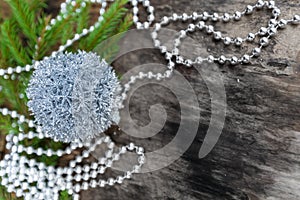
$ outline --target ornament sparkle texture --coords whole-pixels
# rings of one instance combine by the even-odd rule
[[[55,56],[50,57],[40,62],[32,76],[27,91],[27,95],[30,100],[28,103],[29,110],[34,114],[36,123],[41,127],[43,132],[48,134],[53,139],[64,142],[70,142],[79,139],[83,141],[90,139],[101,133],[110,127],[112,123],[118,122],[119,118],[118,107],[119,100],[118,93],[120,89],[119,83],[116,75],[113,69],[102,59],[97,54],[80,51],[77,53],[61,53]]]

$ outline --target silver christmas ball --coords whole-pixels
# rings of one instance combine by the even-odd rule
[[[88,53],[80,50],[78,53],[61,53],[39,62],[31,78],[26,92],[29,99],[28,105],[29,109],[34,115],[36,123],[42,127],[42,131],[47,134],[52,138],[64,142],[70,142],[76,139],[85,140],[90,139],[101,133],[110,127],[112,123],[119,121],[118,104],[120,100],[118,96],[120,89],[118,79],[113,69],[102,59],[94,53]]]

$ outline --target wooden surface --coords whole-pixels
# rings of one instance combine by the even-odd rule
[[[227,100],[227,112],[224,129],[218,143],[210,154],[201,160],[197,156],[207,130],[211,114],[210,98],[208,90],[203,79],[194,68],[187,69],[179,65],[177,69],[190,80],[193,89],[197,95],[201,112],[200,124],[196,138],[187,152],[174,163],[163,169],[153,172],[135,175],[133,179],[121,185],[110,188],[99,188],[80,193],[83,200],[100,199],[188,199],[192,200],[205,199],[288,199],[293,200],[300,199],[300,78],[300,41],[300,27],[293,27],[289,26],[273,39],[268,47],[264,49],[261,57],[249,65],[227,66],[219,66],[225,85]],[[138,139],[124,135],[113,136],[119,144],[134,141],[145,148],[147,152],[163,147],[175,136],[180,122],[180,109],[173,94],[158,86],[146,88],[136,91],[130,105],[132,117],[137,123],[145,124],[149,122],[148,110],[153,103],[162,102],[168,114],[168,120],[160,133],[153,137],[145,139]],[[152,1],[156,11],[157,19],[174,12],[179,13],[197,11],[230,12],[243,9],[247,4],[256,2],[249,0],[211,0],[207,1],[201,0],[177,0]],[[225,25],[221,23],[215,26],[223,32],[233,35],[243,35],[254,30],[267,23],[270,13],[260,12],[237,23]],[[144,51],[131,53],[117,60],[114,64],[115,69],[123,72],[139,64],[163,60],[162,56],[157,51],[143,50]],[[203,44],[205,50],[213,54],[238,54],[249,49],[245,46],[244,48],[226,47],[220,43],[214,43],[211,37],[202,37],[206,34],[196,34],[193,38]],[[296,13],[300,14],[300,2],[296,0],[289,1],[277,1],[282,11],[282,17],[290,17]],[[176,24],[168,27],[177,29],[186,25]]]

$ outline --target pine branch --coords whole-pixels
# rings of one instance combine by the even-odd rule
[[[83,10],[81,14],[82,15],[79,15],[77,22],[78,25],[77,26],[76,32],[79,33],[80,33],[84,30],[83,29],[88,27],[89,17],[90,19],[89,14],[89,12],[91,7],[92,6],[88,3],[86,7]],[[84,49],[85,44],[86,45],[84,41],[82,40],[80,40],[79,45],[78,44],[79,48],[80,49]]]
[[[57,21],[55,25],[49,30],[45,30],[44,37],[41,37],[39,41],[40,50],[39,48],[37,59],[40,59],[46,55],[48,51],[52,50],[53,48],[53,46],[57,46],[62,38],[65,27],[75,19],[80,13],[76,13],[76,8],[77,10],[80,6],[79,2],[76,6],[71,9],[70,9],[68,17],[67,17],[60,21]],[[49,25],[49,21],[45,21],[44,24],[43,29],[46,29],[46,26]],[[72,34],[69,33],[69,39]],[[61,13],[58,15],[62,15]]]
[[[117,33],[121,33],[126,31],[133,25],[132,14],[127,14],[125,18],[123,23],[121,23],[117,30]]]
[[[42,9],[47,7],[47,3],[46,5],[45,0],[31,0],[27,3],[29,3],[29,6],[30,10],[37,11],[42,11]]]
[[[12,10],[12,13],[15,19],[22,30],[22,31],[31,42],[36,42],[37,37],[36,30],[35,15],[35,11],[30,9],[30,7],[28,3],[26,1],[22,0],[6,0],[7,4],[8,3]]]
[[[115,32],[116,28],[121,22],[124,18],[126,14],[127,10],[124,6],[124,5],[128,3],[128,0],[118,0],[113,3],[105,13],[103,16],[104,18],[100,25],[97,29],[84,39],[86,42],[85,50],[90,51],[102,41],[113,35]]]
[[[16,60],[17,64],[22,65],[26,64],[31,62],[31,60],[27,54],[26,51],[22,45],[22,43],[17,33],[18,32],[15,23],[11,21],[13,20],[6,20],[2,25],[1,27],[2,39],[4,45],[8,48],[11,55],[9,56],[11,56]]]
[[[89,3],[87,3],[86,7],[83,9],[81,13],[78,17],[77,24],[78,22],[76,32],[78,33],[82,32],[82,30],[88,26],[89,18],[90,18],[89,16],[89,12],[91,9],[91,4]]]
[[[39,39],[37,41],[35,55],[33,55],[33,59],[35,60],[39,60],[43,55],[41,52],[43,41],[45,41],[46,26],[48,25],[51,19],[51,16],[47,16],[49,17],[44,17],[40,19],[39,20],[39,24],[41,24],[41,27]]]
[[[109,63],[112,63],[114,60],[119,51],[119,46],[118,42],[123,38],[126,33],[124,32],[127,30],[131,27],[132,23],[132,16],[131,14],[127,14],[123,22],[119,25],[117,29],[115,30],[116,34],[100,43],[93,51],[96,52]]]

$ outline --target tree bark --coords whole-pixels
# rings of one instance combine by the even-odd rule
[[[271,39],[270,44],[263,51],[261,56],[250,64],[233,66],[226,65],[218,67],[223,80],[227,98],[226,103],[227,107],[224,127],[221,135],[215,147],[206,157],[199,159],[198,154],[209,127],[211,115],[211,98],[207,83],[195,67],[189,68],[177,65],[176,69],[187,78],[198,99],[199,107],[191,108],[200,112],[201,115],[196,137],[188,150],[178,159],[170,165],[160,170],[136,175],[130,180],[123,184],[112,187],[92,189],[81,193],[81,198],[85,200],[96,199],[187,199],[195,200],[202,199],[289,199],[293,200],[300,199],[300,75],[300,26],[289,26]],[[180,107],[176,97],[168,89],[158,85],[153,84],[141,88],[135,91],[130,103],[130,111],[132,119],[138,124],[145,126],[150,120],[148,112],[150,106],[160,102],[164,107],[168,116],[167,121],[160,133],[150,138],[142,139],[131,137],[119,131],[113,136],[118,144],[127,144],[130,140],[145,148],[146,152],[151,152],[164,146],[175,137],[181,122]],[[179,14],[185,12],[190,14],[194,11],[200,12],[207,11],[220,13],[231,12],[244,9],[246,5],[255,3],[255,1],[227,0],[192,0],[188,1],[163,0],[159,1],[151,1],[156,10],[156,21],[166,15],[168,16],[175,12]],[[216,23],[216,28],[227,34],[237,36],[243,36],[266,25],[270,16],[270,12],[260,11],[235,23],[225,24],[221,22]],[[137,65],[152,62],[163,62],[163,56],[156,50],[144,50],[130,53],[116,60],[113,64],[117,71],[123,73]],[[249,52],[252,46],[246,45],[238,48],[225,46],[220,42],[215,41],[204,33],[190,36],[201,44],[204,54],[223,55],[240,55],[244,52]],[[300,13],[300,3],[296,0],[276,2],[282,11],[281,18],[290,18],[295,14]],[[167,27],[178,30],[187,26],[187,24],[176,23]],[[190,115],[188,119],[193,120],[198,117]],[[184,95],[187,88],[181,88]]]

